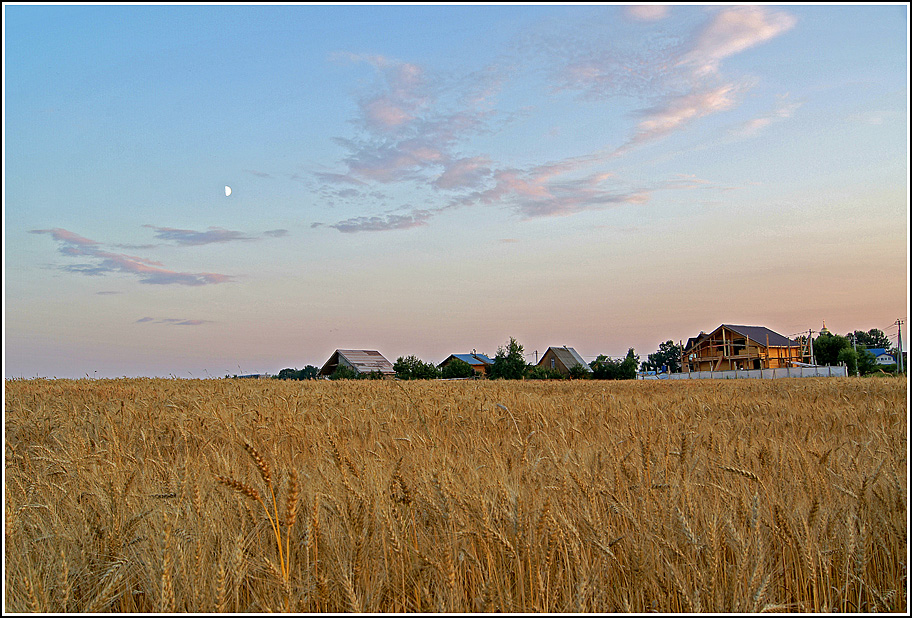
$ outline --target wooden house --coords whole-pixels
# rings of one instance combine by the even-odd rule
[[[549,347],[536,366],[557,370],[563,375],[569,375],[572,367],[579,366],[584,367],[586,371],[591,373],[592,370],[582,357],[572,348],[564,346],[562,347]]]
[[[396,374],[392,364],[376,350],[341,350],[337,349],[321,368],[318,376],[331,376],[340,365],[350,368],[357,374],[369,374],[373,372],[378,372],[389,378]]]
[[[808,356],[801,342],[787,338],[763,326],[747,326],[723,324],[710,333],[701,333],[696,337],[691,337],[683,348],[682,365],[682,372],[764,369],[785,368],[799,362],[805,362]]]
[[[469,364],[475,371],[477,375],[483,376],[487,376],[493,364],[493,360],[483,354],[478,354],[474,352],[470,354],[453,354],[437,365],[441,370],[455,359],[461,360]]]

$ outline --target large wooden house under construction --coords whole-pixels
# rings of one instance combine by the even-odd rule
[[[713,371],[721,371],[783,368],[807,361],[808,355],[802,342],[788,338],[762,326],[744,326],[723,324],[710,333],[701,333],[696,337],[691,337],[684,347],[682,357],[682,372]]]

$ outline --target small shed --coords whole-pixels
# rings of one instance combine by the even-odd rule
[[[557,370],[563,375],[569,375],[572,367],[581,366],[590,374],[592,371],[590,367],[580,355],[571,347],[561,346],[563,347],[549,347],[536,366]]]
[[[319,372],[319,376],[331,376],[340,365],[347,367],[359,374],[369,374],[375,371],[390,377],[396,375],[392,364],[376,350],[341,350],[337,349],[321,368]]]
[[[479,375],[487,376],[490,369],[493,364],[493,360],[483,354],[473,353],[467,354],[452,354],[445,360],[438,364],[438,368],[442,370],[444,368],[455,359],[461,360],[469,364],[475,371]]]

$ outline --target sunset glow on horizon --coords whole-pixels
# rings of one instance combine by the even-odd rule
[[[900,318],[904,349],[908,339],[909,247],[908,4],[878,5],[490,5],[4,5],[4,377],[162,376],[206,378],[322,365],[336,349],[376,349],[391,361],[411,354],[431,363],[474,350],[492,356],[514,336],[532,361],[550,346],[571,346],[590,362],[600,353],[621,358],[632,347],[643,360],[665,340],[682,341],[724,323],[765,326],[787,337],[826,327],[835,334],[878,328],[895,342]]]

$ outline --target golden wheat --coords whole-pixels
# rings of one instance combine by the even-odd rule
[[[906,612],[907,603],[907,389],[905,381],[889,379],[816,379],[667,382],[365,382],[123,379],[119,380],[8,380],[5,384],[6,487],[6,611],[85,612],[472,612]]]

